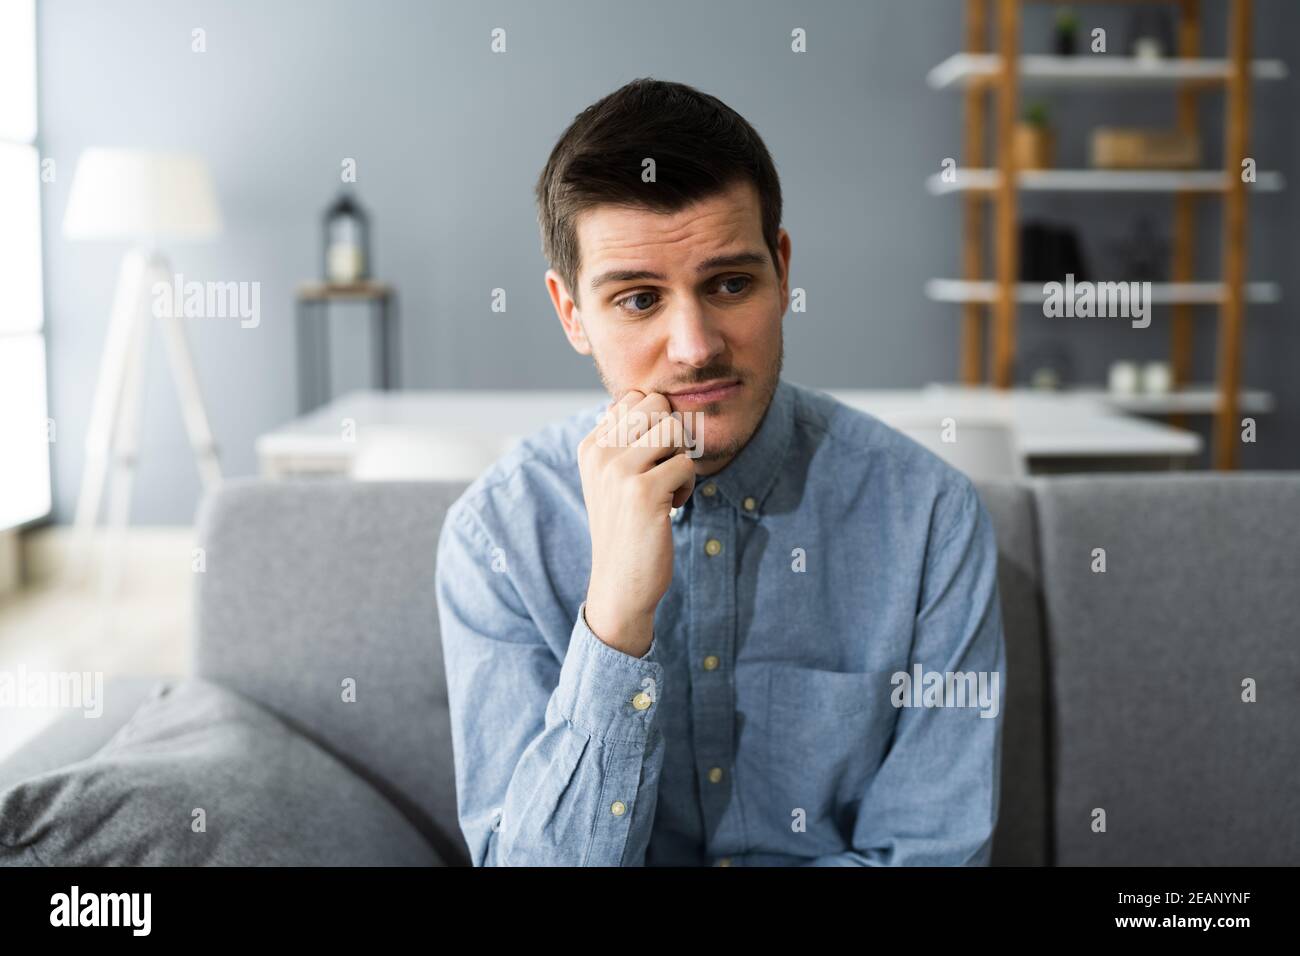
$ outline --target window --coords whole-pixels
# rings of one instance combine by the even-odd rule
[[[0,0],[0,464],[0,531],[48,515],[51,505],[49,461],[49,440],[58,437],[48,421],[42,280],[40,207],[41,176],[37,139],[35,0]]]

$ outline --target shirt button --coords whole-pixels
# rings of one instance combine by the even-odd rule
[[[743,506],[746,511],[754,511],[756,507],[756,500],[752,497],[746,497],[743,501]]]
[[[650,707],[652,703],[652,698],[644,691],[637,694],[632,700],[633,706],[639,711],[643,711]]]
[[[718,860],[716,864],[718,866],[726,867],[731,866],[731,861],[729,857],[723,857]]]
[[[621,801],[615,801],[611,807],[611,812],[616,816],[622,816],[626,810],[626,805]]]
[[[715,783],[720,782],[723,776],[723,770],[719,767],[713,767],[708,772],[708,778],[710,782]]]
[[[713,671],[718,667],[720,662],[717,656],[710,655],[705,658],[703,662],[703,666],[706,671]]]
[[[706,553],[710,556],[715,556],[721,552],[722,548],[721,542],[717,539],[710,538],[706,541],[705,548]]]
[[[714,483],[711,482],[704,485],[701,489],[702,494],[708,497],[711,497],[715,495],[717,489]]]

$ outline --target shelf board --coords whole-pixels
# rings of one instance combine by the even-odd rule
[[[1160,395],[1141,394],[1125,395],[1113,393],[1103,387],[1086,387],[1065,389],[1066,394],[1095,399],[1117,410],[1129,413],[1154,415],[1175,414],[1214,415],[1219,408],[1219,394],[1212,384],[1194,384]],[[1248,389],[1238,392],[1238,410],[1243,413],[1264,414],[1272,412],[1276,406],[1274,396],[1265,390]]]
[[[369,280],[362,280],[354,283],[341,283],[313,281],[304,283],[299,286],[297,294],[300,299],[311,301],[339,299],[372,299],[388,297],[392,292],[392,287],[386,283]]]
[[[1016,176],[1021,191],[1068,192],[1191,192],[1220,193],[1226,191],[1227,180],[1224,172],[1219,170],[1120,170],[1098,169],[1050,169],[1046,170],[1020,170]],[[934,195],[973,191],[985,192],[997,189],[1002,177],[997,169],[957,169],[954,181],[945,181],[941,173],[932,174],[926,181],[926,188]],[[1273,171],[1259,171],[1256,182],[1247,186],[1250,191],[1275,192],[1285,188],[1285,178],[1281,173]]]
[[[1187,82],[1226,83],[1232,71],[1228,60],[1208,58],[1175,58],[1147,59],[1083,53],[1075,56],[1025,55],[1019,56],[1019,75],[1022,86],[1039,88],[1057,86],[1173,86]],[[996,54],[957,53],[930,69],[926,82],[934,89],[962,89],[972,84],[987,83],[997,77],[1001,58]],[[1255,80],[1283,80],[1289,75],[1285,61],[1273,59],[1258,59],[1251,62],[1251,73]]]
[[[1181,283],[1151,282],[1151,303],[1159,305],[1185,304],[1200,305],[1217,305],[1224,301],[1226,286],[1220,282],[1197,282]],[[953,303],[992,303],[996,302],[997,286],[992,280],[932,279],[926,283],[925,292],[930,300]],[[1246,301],[1255,304],[1274,304],[1281,300],[1281,288],[1276,282],[1247,282],[1246,287]],[[1045,300],[1044,283],[1021,282],[1016,285],[1016,301],[1027,304],[1040,304]]]

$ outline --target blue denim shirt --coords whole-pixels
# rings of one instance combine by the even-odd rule
[[[901,434],[820,392],[782,380],[754,437],[723,470],[698,482],[689,501],[671,516],[675,548],[672,584],[656,611],[652,646],[641,659],[604,644],[584,623],[591,543],[575,450],[606,408],[602,402],[527,438],[473,482],[447,514],[437,553],[436,590],[447,678],[459,819],[474,865],[987,865],[999,801],[1004,652],[992,525],[968,478]]]

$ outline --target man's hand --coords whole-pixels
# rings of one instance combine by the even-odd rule
[[[578,457],[592,544],[592,567],[585,610],[587,626],[605,643],[638,658],[644,656],[653,641],[654,612],[671,583],[674,556],[669,509],[683,505],[693,492],[695,477],[693,459],[685,454],[687,438],[682,420],[663,395],[630,388],[579,445]]]

